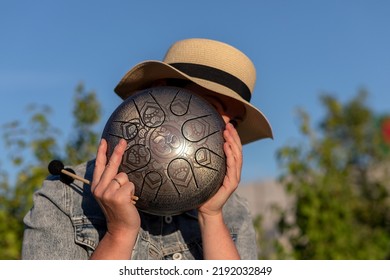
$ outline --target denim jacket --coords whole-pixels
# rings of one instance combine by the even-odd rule
[[[98,204],[91,193],[90,186],[77,181],[67,185],[61,182],[58,176],[50,176],[44,182],[42,187],[34,195],[34,205],[24,218],[25,228],[23,243],[22,259],[88,259],[91,255],[106,232],[106,225],[105,218]],[[193,210],[176,216],[157,216],[139,212],[141,219],[141,226],[132,255],[132,259],[203,259],[202,243],[200,230],[197,218],[197,211]],[[246,202],[234,193],[224,207],[223,212],[225,222],[237,247],[242,259],[257,259],[257,254],[255,234],[251,217]],[[92,180],[94,161],[71,168],[80,176]]]

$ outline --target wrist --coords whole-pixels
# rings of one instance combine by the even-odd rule
[[[112,228],[112,227],[107,230],[105,237],[107,236],[107,240],[108,238],[112,242],[124,244],[128,241],[129,243],[137,237],[139,230],[139,228],[135,229],[130,229],[124,228],[126,229],[118,228]]]
[[[217,214],[213,215],[207,214],[200,212],[198,214],[198,219],[201,231],[202,237],[203,249],[204,255],[204,259],[239,259],[240,257],[234,243],[229,230],[227,226],[224,221],[222,210]]]
[[[202,212],[198,212],[198,220],[200,224],[201,227],[207,226],[211,226],[215,227],[216,226],[225,225],[223,215],[221,210],[220,212],[214,213],[211,214]]]
[[[121,232],[117,231],[113,232],[107,231],[103,238],[99,243],[97,247],[91,257],[91,259],[107,259],[105,260],[112,259],[130,259],[132,254],[133,248],[134,248],[138,233],[138,231],[131,230],[133,231],[123,231]]]

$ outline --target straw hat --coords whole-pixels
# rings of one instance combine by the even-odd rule
[[[149,87],[154,81],[167,78],[188,80],[218,95],[229,97],[232,102],[239,102],[245,107],[246,111],[244,120],[238,125],[237,129],[243,145],[244,144],[263,138],[273,138],[271,126],[262,112],[249,103],[253,93],[256,77],[256,71],[252,62],[247,56],[237,49],[224,43],[207,39],[186,39],[173,44],[167,52],[163,61],[155,61],[153,60],[141,62],[128,71],[115,88],[115,92],[123,99],[127,98],[139,90]]]

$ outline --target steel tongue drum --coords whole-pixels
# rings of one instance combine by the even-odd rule
[[[121,137],[127,141],[127,147],[118,171],[127,173],[129,180],[135,184],[135,195],[139,197],[136,205],[140,211],[160,216],[169,215],[175,215],[198,207],[214,194],[222,184],[226,171],[226,159],[223,149],[225,124],[222,118],[212,105],[189,90],[175,87],[161,86],[140,91],[123,101],[112,114],[105,126],[102,136],[108,143],[107,157],[109,158]]]

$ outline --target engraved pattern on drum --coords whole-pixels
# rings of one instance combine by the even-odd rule
[[[142,211],[157,215],[175,215],[196,208],[214,194],[221,185],[226,171],[226,161],[223,149],[223,132],[225,125],[221,117],[211,105],[204,100],[188,90],[172,87],[159,87],[141,91],[126,99],[113,113],[107,122],[102,135],[108,142],[108,158],[121,137],[127,141],[127,148],[124,154],[119,170],[128,174],[129,178],[135,185],[135,195],[139,196],[136,206]]]

